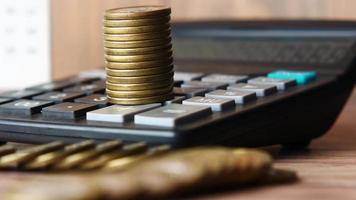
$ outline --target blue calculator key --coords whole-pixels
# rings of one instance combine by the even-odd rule
[[[298,85],[302,85],[306,84],[315,79],[316,79],[317,73],[314,71],[302,71],[284,70],[277,70],[279,71],[274,71],[269,73],[267,76],[268,78],[281,79],[295,79]]]

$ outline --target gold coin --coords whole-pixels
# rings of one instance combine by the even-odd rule
[[[103,21],[104,26],[107,27],[127,27],[144,26],[162,24],[166,24],[170,22],[170,16],[158,16],[160,17],[151,18],[128,20],[111,20],[107,19]]]
[[[106,68],[106,71],[107,75],[114,76],[124,77],[128,76],[142,76],[153,75],[158,74],[167,73],[173,70],[173,65],[169,65],[171,66],[165,66],[154,68],[135,69],[133,70],[118,70],[114,69]]]
[[[173,78],[174,72],[172,71],[164,74],[152,75],[146,76],[128,77],[127,77],[107,76],[107,81],[108,81],[112,83],[117,83],[122,84],[120,83],[129,84],[141,84],[145,83],[156,82]]]
[[[104,33],[111,34],[133,34],[144,33],[155,32],[164,31],[170,29],[170,24],[162,24],[158,25],[145,26],[127,27],[103,27]]]
[[[132,34],[104,34],[104,39],[110,41],[136,41],[149,40],[161,38],[169,38],[171,33],[170,29],[167,29],[167,30],[155,32],[146,33]]]
[[[143,18],[160,16],[165,15],[170,15],[171,11],[172,10],[168,7],[160,6],[137,6],[133,7],[128,7],[112,9],[106,11],[105,14],[105,18],[108,19],[139,19]]]
[[[105,55],[105,59],[108,61],[115,62],[137,62],[154,60],[158,60],[171,57],[172,55],[172,50],[168,50],[170,51],[156,53],[139,55],[129,55],[125,56],[113,55]]]
[[[170,93],[166,94],[157,96],[141,98],[118,98],[108,97],[109,102],[113,103],[113,104],[132,105],[146,104],[159,102],[163,102],[173,97],[173,93]]]
[[[154,89],[148,90],[127,91],[117,91],[106,89],[106,92],[108,96],[116,98],[134,98],[149,97],[156,96],[164,94],[171,93],[173,88],[173,84],[172,83],[169,87],[163,88]]]
[[[151,47],[164,45],[172,43],[171,42],[171,38],[169,37],[165,37],[167,38],[161,38],[149,40],[135,41],[108,41],[104,40],[104,47],[111,48],[138,48]]]
[[[106,61],[106,67],[112,69],[124,70],[127,69],[135,69],[150,68],[154,68],[159,67],[172,65],[173,61],[173,58],[172,57],[165,59],[148,61],[140,62],[110,62]]]
[[[139,55],[152,53],[164,51],[168,51],[172,49],[172,45],[170,44],[164,44],[164,45],[148,47],[140,48],[119,48],[121,49],[115,48],[104,48],[105,54],[110,55]]]
[[[138,84],[118,84],[107,82],[106,83],[106,87],[110,90],[119,90],[123,91],[142,90],[147,90],[159,88],[168,87],[174,82],[172,78],[168,79],[157,82]]]

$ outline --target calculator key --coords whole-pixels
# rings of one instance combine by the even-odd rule
[[[216,90],[204,95],[207,97],[223,99],[230,99],[234,100],[236,104],[244,104],[251,101],[255,100],[257,98],[255,92],[247,91],[242,91],[244,90],[238,91],[220,90]]]
[[[97,77],[85,77],[77,76],[73,76],[68,78],[67,78],[63,80],[60,81],[62,81],[74,84],[74,85],[85,84],[91,83],[91,82],[99,80],[99,78]]]
[[[82,97],[74,100],[75,102],[80,103],[94,104],[100,107],[104,107],[108,105],[109,103],[107,97],[105,95],[97,94],[93,94],[93,95]]]
[[[229,85],[227,83],[211,82],[193,81],[187,81],[189,82],[184,82],[181,86],[181,88],[203,88],[208,90],[209,91],[215,90],[218,89],[227,89],[225,88]]]
[[[174,87],[173,90],[174,95],[179,96],[185,96],[189,98],[193,97],[194,96],[204,96],[208,91],[207,89],[199,88],[182,88]]]
[[[215,82],[230,83],[228,84],[234,83],[245,82],[247,80],[248,76],[242,75],[234,75],[216,74],[213,74],[206,76],[201,79],[204,82]]]
[[[34,100],[44,100],[56,102],[56,103],[68,101],[72,101],[77,98],[84,96],[83,93],[76,93],[58,92],[50,92],[37,96],[33,97]]]
[[[268,74],[267,76],[268,78],[279,79],[292,79],[296,80],[297,84],[300,85],[306,84],[315,79],[316,79],[317,75],[318,74],[314,71],[303,71],[285,70],[277,70],[279,71],[274,71]]]
[[[85,93],[89,95],[95,93],[104,92],[105,90],[105,86],[100,84],[83,84],[85,85],[80,85],[65,89],[64,92],[74,92]]]
[[[138,105],[132,106],[118,105],[114,105],[104,108],[92,111],[87,113],[87,120],[101,121],[112,122],[116,122],[120,123],[133,121],[134,117],[135,114],[147,111],[158,107],[162,105],[159,103],[153,103],[155,104]]]
[[[0,104],[2,104],[7,103],[13,101],[11,99],[7,98],[0,98]]]
[[[187,81],[198,80],[205,75],[202,73],[186,72],[175,72],[174,75],[174,80],[177,81]]]
[[[166,101],[163,103],[166,105],[170,104],[175,103],[181,104],[184,99],[185,101],[186,97],[184,96],[175,96],[174,98]]]
[[[253,84],[271,85],[272,85],[276,86],[278,90],[285,90],[296,85],[296,81],[293,79],[275,79],[264,77],[258,77],[248,80],[248,83]]]
[[[135,115],[135,123],[138,124],[158,126],[169,127],[174,127],[178,125],[193,121],[200,118],[211,115],[211,108],[208,106],[195,106],[179,104],[171,104],[156,109]]]
[[[273,94],[277,92],[277,87],[273,85],[269,85],[253,84],[240,83],[229,86],[227,89],[229,90],[240,91],[246,91],[255,92],[259,97],[266,96]]]
[[[90,71],[86,71],[80,72],[79,77],[84,78],[97,78],[104,79],[106,78],[106,74],[105,70],[88,70]]]
[[[74,85],[74,83],[65,81],[56,81],[54,82],[46,83],[34,86],[25,89],[28,90],[32,90],[46,92],[52,91],[61,90],[63,89]]]
[[[180,87],[181,85],[184,81],[178,80],[174,80],[174,87]]]
[[[213,112],[214,111],[220,111],[225,110],[234,106],[235,104],[234,100],[228,99],[222,99],[207,97],[194,97],[183,101],[182,103],[185,105],[207,106],[210,106]]]
[[[41,94],[42,93],[38,91],[28,90],[19,90],[15,91],[9,91],[1,93],[0,94],[0,98],[7,98],[15,100],[16,99],[30,98],[37,95]]]
[[[97,105],[75,103],[68,102],[59,104],[47,107],[42,110],[42,114],[44,117],[57,118],[70,119],[74,119],[80,117],[85,116],[87,112],[94,110],[98,107],[95,106]]]
[[[42,108],[52,105],[53,105],[53,102],[47,101],[27,100],[22,100],[24,99],[20,100],[19,100],[12,102],[6,104],[0,105],[0,113],[7,114],[19,114],[30,115],[41,112]]]

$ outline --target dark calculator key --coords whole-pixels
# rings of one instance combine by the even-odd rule
[[[2,104],[7,103],[13,101],[11,99],[7,98],[0,98],[0,104]]]
[[[84,84],[91,83],[91,82],[99,80],[99,78],[95,77],[87,77],[73,76],[75,77],[70,77],[66,79],[63,80],[63,81],[74,84]]]
[[[71,119],[75,119],[86,115],[87,112],[97,109],[97,105],[76,103],[66,102],[67,103],[63,103],[47,107],[42,110],[42,114],[44,117],[53,118]]]
[[[94,104],[100,107],[104,107],[108,105],[109,103],[106,96],[105,95],[97,94],[92,94],[94,95],[87,96],[73,100],[77,103],[81,103]]]
[[[44,100],[56,102],[56,103],[68,101],[72,101],[77,98],[84,96],[84,94],[82,93],[76,93],[58,92],[51,92],[36,96],[32,98],[35,100]]]
[[[174,87],[180,87],[180,85],[185,81],[179,80],[174,80]]]
[[[0,98],[7,98],[15,100],[17,99],[30,98],[37,95],[41,94],[43,92],[38,91],[28,90],[19,90],[15,91],[9,91],[1,93],[0,94]]]
[[[34,86],[25,89],[28,90],[33,90],[45,92],[60,90],[64,89],[65,88],[73,86],[74,84],[73,82],[63,81],[53,81],[55,82],[46,83]]]
[[[258,77],[248,80],[248,83],[255,84],[269,85],[276,86],[278,90],[285,90],[296,85],[297,83],[295,80],[291,79],[276,79],[264,77]]]
[[[187,81],[198,80],[205,75],[203,74],[205,73],[193,72],[175,72],[174,75],[174,80],[177,81]]]
[[[6,104],[0,105],[0,113],[5,114],[19,114],[30,115],[41,112],[42,108],[52,105],[53,105],[53,102],[47,101],[27,100],[16,100],[18,101],[11,102]]]
[[[92,82],[92,84],[95,84],[101,86],[106,87],[106,80],[100,80]]]
[[[227,88],[228,90],[241,91],[246,91],[255,92],[259,97],[266,96],[273,94],[277,92],[277,87],[273,85],[268,85],[254,84],[238,83],[240,84],[235,84],[230,86]]]
[[[227,89],[225,88],[229,85],[226,83],[215,82],[211,82],[193,81],[186,81],[188,82],[184,82],[181,86],[183,88],[203,88],[208,90],[209,91],[215,90],[218,89]]]
[[[174,95],[179,96],[185,96],[189,98],[193,97],[194,96],[204,96],[208,91],[207,89],[199,88],[182,88],[174,87],[173,91]]]
[[[95,93],[100,93],[105,91],[105,86],[100,84],[85,84],[83,85],[79,85],[69,88],[65,89],[64,92],[74,92],[85,93],[89,95]]]

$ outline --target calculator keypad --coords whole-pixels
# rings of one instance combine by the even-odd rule
[[[255,77],[249,78],[245,75],[233,75],[215,74],[205,75],[201,73],[176,72],[175,77],[175,82],[180,83],[173,88],[174,98],[161,103],[134,106],[112,105],[109,103],[104,93],[105,87],[105,80],[101,80],[97,78],[91,77],[70,78],[65,80],[48,83],[28,88],[25,90],[5,92],[0,94],[0,113],[13,114],[25,114],[30,115],[42,113],[42,117],[49,120],[53,118],[69,120],[79,120],[96,121],[118,123],[131,123],[134,125],[149,125],[174,128],[178,125],[192,122],[210,115],[221,112],[232,109],[237,105],[245,105],[251,102],[258,101],[257,96],[263,98],[269,95],[273,95],[278,91],[283,92],[292,87],[296,87],[296,79],[291,78]]]

